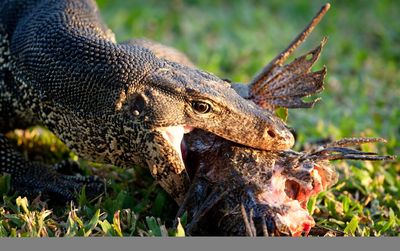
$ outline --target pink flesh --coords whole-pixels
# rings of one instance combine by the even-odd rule
[[[185,133],[187,133],[191,132],[194,128],[190,126],[182,125],[178,126],[175,126],[167,127],[160,129],[160,131],[165,139],[169,142],[173,149],[177,152],[181,159],[183,161],[186,156],[186,147],[182,140]]]
[[[317,194],[324,189],[326,189],[324,182],[326,183],[321,175],[320,176],[321,170],[318,166],[313,166],[315,167],[311,170],[311,174],[314,180],[313,184],[306,187],[300,187],[298,192],[296,198],[292,199],[286,194],[285,190],[287,178],[281,174],[281,170],[276,169],[270,181],[270,188],[257,196],[257,199],[261,202],[277,208],[286,207],[289,209],[281,214],[277,213],[276,225],[277,223],[277,230],[288,229],[292,236],[301,236],[303,232],[306,236],[315,224],[315,222],[306,209],[306,204],[311,195]]]

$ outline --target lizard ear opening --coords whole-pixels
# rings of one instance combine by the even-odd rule
[[[146,102],[143,96],[139,94],[138,94],[134,96],[130,99],[129,110],[129,112],[134,116],[138,116],[142,113],[145,108]]]

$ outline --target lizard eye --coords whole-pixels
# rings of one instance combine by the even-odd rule
[[[191,104],[192,108],[197,112],[203,114],[207,113],[211,111],[211,107],[210,104],[206,103],[207,102],[197,101],[193,101]]]

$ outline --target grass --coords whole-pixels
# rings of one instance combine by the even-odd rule
[[[396,1],[383,0],[366,3],[359,1],[333,1],[331,10],[304,45],[297,52],[297,56],[317,45],[323,36],[328,36],[329,41],[316,68],[327,65],[328,72],[325,91],[321,94],[322,100],[313,110],[294,110],[289,112],[289,124],[297,130],[297,149],[306,142],[329,137],[335,139],[356,136],[385,137],[389,143],[364,146],[364,150],[372,150],[384,154],[400,154],[400,25],[396,20],[400,7]],[[98,0],[100,10],[105,21],[121,41],[134,37],[146,37],[178,48],[188,54],[200,68],[237,82],[247,82],[264,65],[283,49],[304,26],[324,2],[315,0],[283,2],[278,0],[264,1],[179,1],[132,0],[128,2],[121,0],[114,1]],[[121,236],[140,235],[144,236],[183,235],[182,230],[177,232],[170,228],[177,208],[167,194],[156,185],[146,170],[136,167],[124,170],[116,167],[89,163],[80,160],[84,173],[106,177],[111,191],[99,201],[88,201],[83,190],[77,203],[51,208],[39,199],[29,202],[9,192],[9,177],[3,176],[0,180],[0,192],[4,194],[0,206],[0,236]],[[341,177],[336,186],[309,201],[308,208],[321,228],[333,229],[350,236],[400,236],[400,162],[379,162],[341,161],[334,163]],[[28,158],[53,163],[68,158],[77,158],[49,132],[39,128],[26,131],[15,131],[9,135]]]

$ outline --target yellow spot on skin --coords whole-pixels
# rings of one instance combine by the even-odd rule
[[[122,106],[126,99],[126,94],[123,90],[120,94],[120,96],[116,103],[116,108],[115,106],[116,111],[117,111],[121,110]]]
[[[157,174],[157,166],[155,165],[153,165],[151,169],[152,174],[155,175]]]

